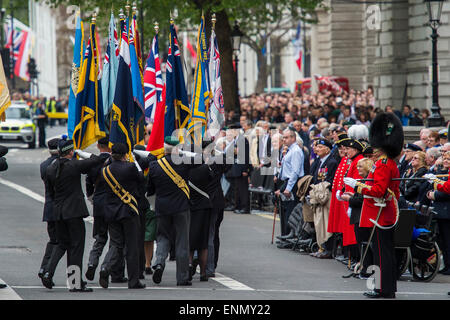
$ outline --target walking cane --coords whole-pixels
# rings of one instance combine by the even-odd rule
[[[278,209],[278,201],[280,200],[276,199],[276,202],[274,207],[273,220],[273,224],[272,239],[271,244],[273,244],[274,238],[275,227],[276,217]]]

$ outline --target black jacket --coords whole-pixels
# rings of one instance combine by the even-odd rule
[[[109,167],[112,175],[123,188],[127,191],[138,201],[139,195],[138,187],[139,187],[140,174],[134,163],[123,161],[117,161],[113,160]],[[105,221],[109,222],[112,221],[119,221],[125,218],[129,218],[137,214],[131,209],[129,205],[124,203],[112,190],[108,183],[107,186],[105,200]],[[104,178],[102,173],[101,179],[103,183],[107,183]]]
[[[105,200],[108,186],[105,181],[101,177],[102,173],[101,170],[107,163],[111,161],[110,154],[106,153],[102,153],[98,156],[102,161],[98,164],[90,169],[86,177],[86,194],[88,197],[92,196],[93,204],[93,217],[104,217]]]
[[[320,158],[316,158],[311,167],[311,174],[313,177],[311,184],[317,184],[324,181],[328,181],[330,184],[329,189],[331,190],[336,170],[337,170],[338,164],[331,154],[321,166],[321,162]]]
[[[245,172],[250,173],[251,171],[250,157],[249,156],[250,152],[249,143],[246,137],[241,133],[236,140],[235,147],[239,152],[235,155],[234,163],[229,170],[226,175],[227,178],[237,178],[242,177],[242,173]]]
[[[434,217],[437,219],[450,219],[450,194],[448,194],[436,190],[434,194],[435,199],[432,203],[432,206],[434,206],[434,211],[438,214]],[[448,180],[445,178],[440,178],[443,180]]]
[[[85,201],[81,183],[81,174],[87,174],[91,168],[101,163],[103,161],[98,156],[92,155],[90,159],[82,160],[59,158],[52,163],[47,169],[47,174],[49,186],[50,196],[52,198],[54,206],[54,216],[56,221],[89,216],[89,213]]]
[[[47,222],[54,221],[55,221],[55,218],[53,212],[53,201],[51,197],[50,196],[51,191],[49,189],[49,184],[48,179],[46,173],[47,169],[53,161],[54,161],[59,157],[56,155],[52,155],[40,164],[40,176],[44,183],[45,195],[45,199],[43,215],[43,221]]]
[[[417,201],[418,195],[419,197],[420,188],[423,182],[424,181],[404,180],[400,182],[400,190],[402,195],[406,200],[414,202]],[[407,178],[419,178],[426,174],[428,170],[424,167],[420,168],[419,168],[417,172],[413,174],[412,168],[410,172],[411,173],[406,172],[404,177]]]
[[[149,195],[156,194],[155,205],[156,216],[167,215],[171,215],[190,210],[190,205],[189,200],[186,195],[173,181],[165,172],[161,167],[156,160],[150,162],[149,166],[148,181],[148,188],[147,190]],[[165,157],[176,173],[182,177],[187,185],[189,178],[189,171],[198,165],[193,164],[186,164],[184,163],[176,165],[172,162],[171,155],[166,155]]]
[[[208,209],[212,208],[211,198],[208,192],[208,185],[213,177],[213,172],[211,168],[207,164],[203,164],[196,168],[189,171],[189,178],[190,200],[190,207],[191,213],[197,210]],[[191,184],[192,184],[201,191],[209,195],[206,197],[196,190]]]

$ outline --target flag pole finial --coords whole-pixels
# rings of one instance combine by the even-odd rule
[[[125,6],[126,12],[128,17],[130,14],[130,9],[129,0],[127,0],[127,2]]]
[[[172,10],[170,10],[170,23],[173,24],[174,22],[174,20]]]
[[[154,29],[156,33],[157,35],[159,31],[159,24],[160,23],[156,22],[154,24]]]
[[[124,13],[123,8],[120,8],[119,17],[120,19],[124,19]]]
[[[213,12],[211,20],[212,22],[212,28],[215,29],[216,19],[216,14],[214,13]]]
[[[96,23],[97,15],[97,14],[94,10],[93,15],[91,19],[91,21],[94,25]]]
[[[135,0],[132,5],[132,10],[133,14],[136,14],[137,12],[137,5]]]

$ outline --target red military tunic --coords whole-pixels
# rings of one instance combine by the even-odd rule
[[[399,187],[400,181],[392,181],[393,178],[399,178],[399,171],[395,161],[384,156],[381,156],[376,162],[372,168],[367,178],[368,179],[373,179],[373,181],[369,181],[365,184],[358,182],[355,191],[365,196],[363,203],[360,220],[360,227],[373,227],[373,223],[368,220],[372,219],[376,221],[380,207],[375,205],[375,200],[368,197],[381,198],[386,198],[386,207],[383,207],[381,213],[378,224],[382,226],[388,226],[395,223],[398,209],[396,201],[389,194],[388,189],[394,192],[397,201],[400,195]]]
[[[435,183],[435,190],[437,190],[445,193],[450,194],[450,179],[446,181],[443,181]]]
[[[354,228],[350,223],[350,219],[347,214],[347,211],[349,207],[349,203],[346,201],[344,201],[345,213],[341,219],[341,228],[343,235],[343,245],[345,246],[352,245],[357,243]],[[363,154],[359,154],[352,159],[350,159],[351,163],[345,176],[356,179],[360,179],[362,178],[359,174],[357,168],[357,164],[360,159],[364,158]],[[345,190],[343,191],[354,193],[355,191],[350,186],[344,185]]]
[[[341,224],[342,216],[346,214],[345,202],[336,200],[336,193],[338,190],[342,191],[344,184],[343,179],[346,172],[350,165],[350,159],[347,157],[343,157],[336,171],[334,179],[333,178],[332,192],[330,204],[330,209],[328,221],[327,232],[332,233],[342,233]]]

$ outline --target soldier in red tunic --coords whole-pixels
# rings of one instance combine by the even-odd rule
[[[369,140],[377,159],[367,178],[369,182],[363,183],[351,178],[344,178],[344,183],[354,189],[355,192],[362,194],[364,198],[360,221],[360,227],[374,227],[370,243],[374,257],[374,262],[380,269],[380,283],[380,287],[364,293],[365,296],[372,298],[395,298],[396,286],[396,267],[394,241],[394,227],[398,219],[398,208],[397,201],[399,197],[399,182],[391,180],[400,176],[395,159],[401,152],[404,140],[402,125],[399,119],[393,113],[380,113],[375,118],[370,126]]]

